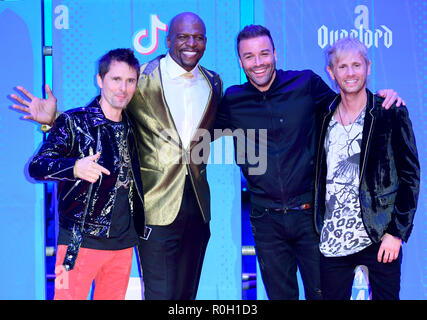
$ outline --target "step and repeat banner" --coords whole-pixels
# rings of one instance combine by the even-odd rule
[[[278,57],[278,68],[295,70],[312,69],[333,86],[325,71],[324,49],[339,38],[348,35],[360,38],[367,46],[373,63],[369,89],[394,88],[406,102],[414,125],[422,168],[421,193],[413,233],[408,243],[403,245],[402,283],[401,299],[427,299],[427,225],[424,168],[426,155],[425,136],[426,58],[425,27],[426,1],[384,0],[330,0],[326,2],[321,0],[219,0],[215,1],[193,0],[49,0],[52,35],[52,85],[60,110],[84,106],[99,92],[96,84],[97,60],[110,49],[128,46],[135,51],[140,62],[144,63],[167,51],[166,38],[169,23],[172,17],[183,11],[194,11],[205,21],[207,32],[207,48],[200,64],[219,73],[226,87],[246,81],[240,70],[236,53],[236,35],[246,23],[264,24],[272,33]],[[0,93],[5,104],[0,113],[0,190],[4,196],[0,204],[2,215],[0,235],[1,282],[0,299],[43,299],[45,290],[43,204],[43,185],[27,178],[24,166],[38,146],[43,136],[36,126],[26,121],[19,121],[16,112],[10,109],[11,101],[8,96],[16,85],[22,84],[40,97],[43,81],[42,48],[43,6],[47,1],[0,0],[0,37],[3,49],[0,53],[0,70],[4,76],[0,82]],[[208,171],[212,200],[211,236],[202,273],[198,299],[242,299],[241,272],[241,176],[237,165],[224,161],[208,164]],[[365,269],[357,268],[352,299],[369,299],[369,288]],[[143,299],[139,266],[135,257],[127,299]],[[222,139],[213,144],[212,159],[215,151],[232,154],[232,140]],[[267,299],[258,273],[257,299]],[[301,298],[304,298],[301,284]]]

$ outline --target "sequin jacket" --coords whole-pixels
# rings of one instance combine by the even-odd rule
[[[107,121],[98,103],[99,97],[97,97],[86,107],[74,109],[64,112],[57,118],[53,127],[42,147],[29,164],[29,174],[39,180],[48,180],[59,181],[58,192],[58,208],[60,225],[70,231],[80,230],[84,234],[101,237],[108,237],[109,233],[116,190],[116,182],[118,178],[120,161],[119,152],[114,133],[110,126],[105,125]],[[129,193],[131,209],[138,235],[143,236],[145,221],[142,184],[134,135],[127,116],[123,113],[128,124],[127,143],[132,166],[133,186]],[[98,163],[110,171],[110,175],[102,174],[101,178],[93,184],[74,177],[73,168],[76,160],[99,152],[101,153]]]
[[[359,197],[363,223],[369,236],[374,243],[380,242],[383,235],[388,233],[401,239],[406,242],[411,234],[419,194],[420,178],[420,168],[415,139],[407,108],[402,106],[398,108],[393,105],[388,111],[381,106],[384,99],[374,95],[367,89],[368,101],[365,115],[361,145],[360,166],[360,178]],[[326,163],[326,154],[324,148],[324,141],[329,122],[340,102],[339,94],[329,107],[328,112],[324,115],[318,148],[316,168],[315,203],[314,209],[316,229],[319,234],[322,228],[325,209]]]

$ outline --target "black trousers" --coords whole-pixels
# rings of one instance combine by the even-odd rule
[[[377,256],[381,243],[377,243],[372,245],[359,252],[348,256],[338,257],[325,257],[321,254],[320,265],[321,273],[322,293],[325,300],[350,300],[354,276],[355,268],[359,265],[365,265],[368,269],[368,278],[373,300],[399,300],[402,253],[402,248],[401,248],[397,259],[389,263],[377,262]]]
[[[165,226],[148,225],[152,230],[148,240],[141,240],[138,249],[141,263],[144,286],[144,295],[146,300],[194,300],[196,296],[206,249],[210,235],[209,223],[204,223],[189,177],[187,177],[181,206],[177,217],[172,224]]]
[[[312,210],[291,210],[286,213],[274,213],[252,204],[250,219],[256,247],[256,251],[265,288],[270,300],[299,300],[299,289],[297,279],[297,272],[299,268],[303,282],[306,300],[321,300],[319,260],[320,256],[319,245],[319,238],[314,229]]]

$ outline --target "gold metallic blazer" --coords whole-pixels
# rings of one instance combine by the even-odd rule
[[[203,148],[200,148],[201,137],[195,135],[188,149],[183,148],[180,138],[164,96],[161,80],[160,65],[159,61],[164,56],[160,56],[141,66],[137,90],[127,109],[134,126],[140,162],[145,202],[146,225],[167,225],[172,223],[177,216],[183,196],[186,173],[189,174],[202,215],[205,222],[210,221],[210,194],[206,172],[206,161],[199,162],[200,158],[190,155],[201,152],[205,161],[209,156],[209,144],[204,139]],[[208,81],[211,90],[209,99],[198,127],[198,132],[208,133],[212,136],[213,125],[222,94],[222,81],[218,74],[199,66],[200,72]]]

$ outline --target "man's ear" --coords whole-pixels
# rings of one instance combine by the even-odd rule
[[[100,89],[102,89],[102,83],[103,85],[101,77],[98,73],[97,76],[97,83]]]
[[[326,68],[328,73],[329,73],[329,74],[331,78],[331,79],[335,81],[334,73],[333,72],[331,68],[329,67],[331,66],[327,66]]]

